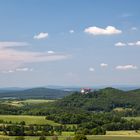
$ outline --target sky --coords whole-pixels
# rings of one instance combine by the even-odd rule
[[[140,85],[140,11],[139,13],[140,4],[140,0],[79,0],[39,0],[1,0],[0,3],[0,87],[31,87],[52,85],[71,86],[120,85]]]

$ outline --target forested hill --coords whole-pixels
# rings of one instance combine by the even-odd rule
[[[97,91],[93,91],[93,92],[87,94],[83,94],[76,92],[57,101],[52,104],[52,108],[54,106],[57,108],[64,108],[62,109],[71,108],[77,108],[88,111],[110,111],[116,108],[127,108],[135,110],[140,110],[140,89],[129,91],[124,91],[112,88],[104,88],[106,89],[101,89]]]
[[[61,98],[69,94],[70,94],[70,92],[57,89],[41,88],[31,88],[33,89],[29,89],[23,90],[15,91],[1,92],[0,94],[0,98],[18,98],[22,99],[33,98],[37,98],[37,99],[41,98],[52,99],[56,99]]]

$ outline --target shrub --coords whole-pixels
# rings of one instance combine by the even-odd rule
[[[73,139],[74,140],[88,140],[87,137],[83,134],[76,134]]]
[[[38,139],[41,140],[46,140],[46,137],[44,136],[42,136]]]

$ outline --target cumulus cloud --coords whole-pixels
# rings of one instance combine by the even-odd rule
[[[107,67],[109,65],[105,63],[101,63],[100,66],[103,67]]]
[[[0,44],[0,48],[13,47],[18,47],[27,46],[30,45],[26,42],[17,42],[5,41],[1,41]]]
[[[89,27],[84,30],[84,32],[85,32],[92,35],[108,35],[121,34],[122,32],[122,31],[112,26],[108,26],[104,29],[105,28],[101,28],[94,26],[90,27]]]
[[[89,70],[91,72],[95,71],[96,70],[92,67],[90,67]]]
[[[74,30],[70,30],[69,33],[71,33],[71,34],[75,32]]]
[[[47,38],[49,34],[45,32],[42,32],[36,35],[34,35],[33,39],[34,37],[34,39],[38,39],[38,40]]]
[[[115,46],[121,47],[126,46],[140,46],[140,41],[135,41],[137,42],[126,42],[128,43],[119,42],[115,43]]]
[[[137,41],[136,44],[138,46],[140,46],[140,41]]]
[[[117,42],[116,44],[115,42],[115,46],[121,47],[126,46],[126,44],[121,42]]]
[[[116,69],[121,70],[127,70],[131,69],[134,70],[138,69],[138,67],[134,65],[120,65],[116,66]]]
[[[130,46],[140,46],[140,41],[135,41],[137,42],[132,42],[126,43]]]

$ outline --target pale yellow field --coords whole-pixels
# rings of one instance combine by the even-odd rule
[[[17,100],[5,101],[1,103],[5,104],[12,105],[12,106],[21,107],[27,104],[35,104],[46,103],[56,101],[54,100],[39,99],[28,99],[26,100],[21,100],[19,101]]]
[[[125,130],[127,131],[124,130],[122,131],[107,131],[107,134],[105,135],[116,135],[121,136],[119,135],[132,136],[140,136],[140,130],[138,131],[134,131],[136,130],[131,131]]]

